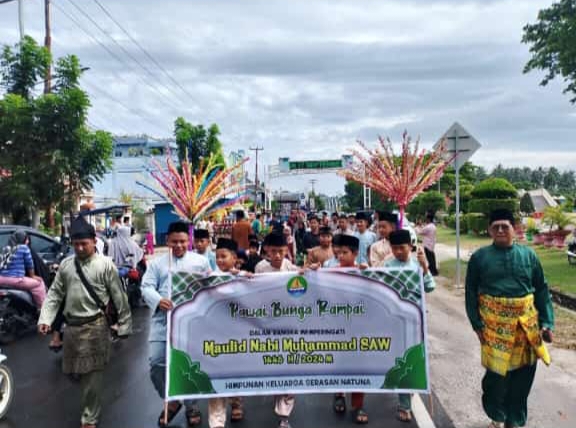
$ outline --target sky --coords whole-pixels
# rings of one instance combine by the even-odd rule
[[[193,123],[218,123],[225,152],[259,146],[265,148],[260,153],[260,180],[268,181],[262,175],[263,165],[276,165],[279,157],[301,160],[337,159],[357,146],[357,139],[373,146],[381,135],[399,143],[404,129],[429,149],[455,121],[460,123],[483,145],[469,160],[490,170],[500,162],[506,167],[521,166],[576,169],[576,108],[562,92],[563,81],[541,87],[542,72],[521,73],[529,57],[528,46],[520,43],[523,25],[536,20],[538,10],[553,3],[546,0],[347,0],[270,0],[250,1],[228,0],[52,0],[53,55],[76,54],[88,69],[81,83],[91,96],[90,125],[118,134],[148,134],[160,138],[172,135],[174,118],[182,116]],[[273,179],[267,183],[277,190],[308,191],[313,178],[316,191],[334,195],[343,193],[344,181],[332,173]],[[15,44],[19,37],[17,3],[0,4],[0,44]],[[25,31],[41,43],[44,37],[43,0],[24,0]],[[254,153],[247,169],[253,178]],[[131,37],[144,49],[145,53],[132,42]]]

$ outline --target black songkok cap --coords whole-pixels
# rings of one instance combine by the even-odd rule
[[[342,234],[338,233],[339,234],[334,234],[332,241],[332,246],[340,246],[340,241]]]
[[[398,217],[396,214],[386,211],[378,211],[378,221],[385,221],[391,223],[395,225],[398,223]]]
[[[231,251],[235,253],[238,251],[238,246],[236,242],[230,239],[226,238],[219,238],[217,242],[216,250],[217,249],[226,249]]]
[[[359,248],[359,240],[357,237],[349,235],[343,234],[338,235],[340,236],[339,241],[337,245],[347,247],[351,249],[352,250],[358,250]]]
[[[279,247],[287,245],[287,241],[285,236],[283,234],[275,233],[271,233],[266,236],[264,241],[264,245],[269,246]]]
[[[208,230],[204,229],[194,229],[194,239],[209,239],[209,234]]]
[[[411,245],[411,238],[409,230],[401,229],[397,230],[390,233],[389,238],[390,245],[400,245],[407,244]]]
[[[70,229],[70,233],[71,239],[95,239],[96,235],[94,227],[87,222],[82,216],[78,216],[72,223]]]
[[[178,233],[189,233],[189,224],[182,221],[176,221],[178,222],[173,222],[169,225],[167,234]]]
[[[330,227],[321,227],[319,230],[319,234],[322,235],[332,235],[332,231]]]
[[[513,214],[510,210],[506,209],[496,209],[491,212],[489,218],[489,222],[490,226],[493,222],[500,220],[509,220],[512,225],[516,224],[515,223],[514,215]]]
[[[355,216],[356,220],[365,220],[369,222],[370,220],[370,214],[364,211],[358,211]]]

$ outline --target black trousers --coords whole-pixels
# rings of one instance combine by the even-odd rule
[[[426,257],[428,262],[429,268],[430,273],[434,276],[438,276],[438,271],[436,263],[436,259],[434,251],[429,250],[428,248],[424,248]]]

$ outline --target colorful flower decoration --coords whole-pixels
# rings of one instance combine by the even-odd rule
[[[231,176],[238,173],[248,158],[233,166],[228,168],[221,164],[217,163],[215,156],[211,155],[207,161],[203,159],[198,170],[194,172],[191,164],[187,159],[182,161],[180,170],[170,154],[167,155],[165,167],[157,159],[151,162],[152,168],[150,174],[155,180],[160,191],[154,191],[172,204],[176,214],[183,219],[189,221],[193,224],[201,218],[216,211],[225,209],[245,200],[248,196],[246,187],[236,180],[230,180]],[[236,195],[231,198],[226,198],[227,195]]]
[[[352,153],[356,161],[346,169],[339,173],[348,180],[364,184],[386,199],[395,202],[398,206],[400,213],[400,225],[402,225],[406,207],[415,197],[440,179],[446,167],[453,161],[455,156],[449,156],[444,141],[433,151],[419,150],[420,141],[418,137],[413,147],[411,138],[405,130],[403,137],[401,154],[395,155],[390,139],[379,137],[379,145],[374,149],[370,149],[362,142],[358,140],[361,150],[353,149]]]

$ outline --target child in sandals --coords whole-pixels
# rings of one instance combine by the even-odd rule
[[[409,231],[402,229],[390,233],[389,240],[394,258],[386,260],[383,267],[409,267],[422,269],[423,275],[424,289],[427,294],[435,289],[435,282],[433,277],[428,268],[427,260],[423,248],[419,247],[415,258],[411,253],[412,249],[411,239]],[[397,411],[397,418],[403,422],[409,422],[413,419],[411,405],[411,394],[399,394],[399,403]]]
[[[226,410],[227,401],[232,407],[231,418],[233,422],[242,420],[244,416],[243,397],[236,396],[228,398],[211,398],[208,402],[209,428],[224,428],[226,421]],[[217,243],[215,259],[218,268],[218,272],[236,274],[241,273],[236,268],[238,246],[236,242],[232,240],[224,238],[220,238]]]

